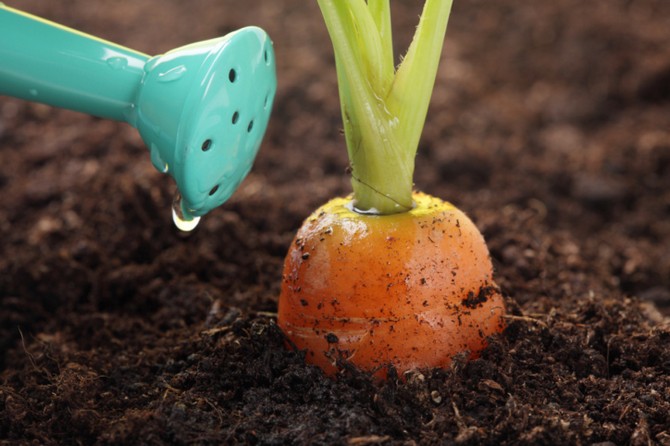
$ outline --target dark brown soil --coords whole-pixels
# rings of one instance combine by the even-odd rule
[[[508,298],[508,328],[479,359],[466,363],[457,360],[449,370],[424,370],[380,385],[349,369],[335,382],[303,363],[301,354],[286,350],[274,320],[283,256],[301,220],[326,200],[349,190],[331,48],[315,2],[300,0],[235,0],[104,2],[7,1],[7,3],[149,53],[159,53],[182,44],[219,35],[248,24],[262,25],[273,37],[277,50],[279,85],[273,119],[253,172],[227,204],[207,216],[193,234],[181,235],[171,224],[169,207],[174,187],[170,179],[155,172],[140,138],[129,126],[4,97],[0,102],[0,442],[10,444],[533,444],[670,445],[670,29],[668,0],[458,1],[453,11],[444,57],[417,162],[416,187],[455,203],[471,216],[487,238],[502,290]],[[397,44],[406,46],[416,21],[419,1],[394,1]]]

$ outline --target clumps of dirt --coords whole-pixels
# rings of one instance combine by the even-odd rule
[[[507,308],[505,333],[492,338],[477,360],[455,359],[447,370],[414,370],[402,376],[390,368],[383,383],[342,363],[337,379],[329,379],[290,348],[274,321],[284,256],[299,224],[321,203],[350,191],[331,48],[315,2],[250,0],[244,9],[235,0],[204,0],[197,5],[143,0],[110,11],[82,0],[61,3],[26,0],[17,6],[138,48],[165,49],[251,24],[263,26],[275,40],[280,81],[272,122],[252,174],[228,203],[203,219],[195,233],[183,237],[169,225],[172,183],[155,172],[137,132],[126,126],[3,97],[0,108],[0,444],[299,444],[400,445],[425,444],[504,445],[533,444],[670,445],[670,177],[670,113],[666,87],[670,2],[655,0],[596,2],[558,0],[551,2],[456,2],[449,27],[446,50],[417,161],[417,187],[455,203],[470,215],[486,238]],[[419,13],[412,2],[393,2],[398,41],[407,42]],[[474,307],[487,296],[480,291],[465,300]],[[157,26],[145,27],[149,13]]]

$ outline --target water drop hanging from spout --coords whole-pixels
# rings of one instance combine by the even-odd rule
[[[180,230],[185,232],[189,232],[196,228],[200,220],[200,217],[188,215],[184,210],[182,204],[182,199],[181,194],[177,193],[173,201],[172,206],[172,213],[173,221],[176,227]]]

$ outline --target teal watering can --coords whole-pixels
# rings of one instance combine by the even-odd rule
[[[34,101],[128,123],[137,129],[149,149],[152,163],[161,172],[170,174],[176,182],[179,193],[173,204],[173,219],[181,230],[193,229],[201,216],[225,202],[246,176],[251,168],[267,126],[276,89],[275,63],[272,42],[264,31],[256,27],[247,27],[218,38],[184,46],[153,57],[10,8],[0,3],[0,94]]]

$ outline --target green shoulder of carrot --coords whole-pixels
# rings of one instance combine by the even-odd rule
[[[413,40],[399,66],[395,67],[389,0],[318,0],[333,45],[347,149],[352,170],[353,196],[331,200],[312,214],[300,228],[285,260],[277,321],[293,347],[305,351],[307,362],[320,366],[327,374],[336,374],[346,362],[384,379],[390,367],[401,373],[417,368],[446,367],[456,354],[466,352],[473,358],[486,346],[488,336],[502,332],[504,309],[503,297],[494,281],[491,260],[483,237],[468,217],[450,203],[413,191],[414,160],[428,109],[452,4],[451,0],[426,0]]]

